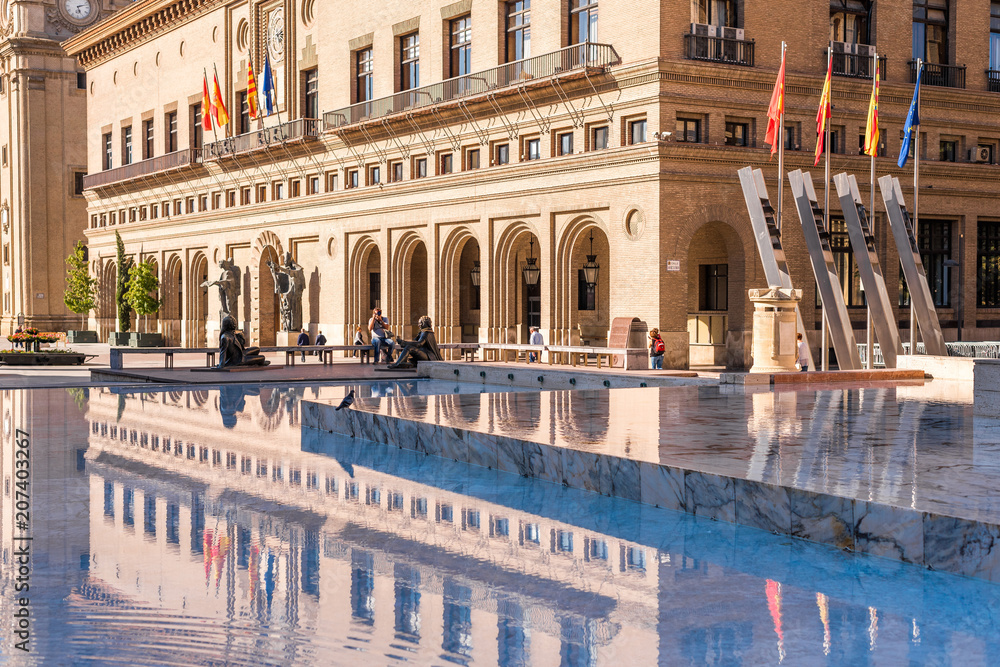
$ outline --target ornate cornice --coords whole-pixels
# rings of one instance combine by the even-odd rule
[[[220,6],[226,5],[227,0],[142,0],[115,14],[62,44],[69,55],[77,57],[84,68],[89,69],[164,33],[179,27]]]

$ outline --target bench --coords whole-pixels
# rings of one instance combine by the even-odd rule
[[[515,362],[523,352],[526,360],[530,363],[529,353],[536,353],[540,364],[542,354],[547,348],[543,345],[514,344],[484,343],[479,346],[484,352],[484,361],[498,360],[508,362],[512,353]]]
[[[216,363],[217,349],[205,348],[186,348],[174,347],[166,348],[121,348],[111,347],[110,352],[110,369],[123,370],[123,358],[125,354],[134,355],[153,355],[162,354],[164,359],[164,368],[174,368],[174,354],[206,354],[206,367],[213,367]]]
[[[631,355],[645,355],[645,348],[619,348],[576,346],[546,346],[549,353],[549,364],[557,363],[565,364],[567,358],[570,365],[576,366],[579,358],[581,365],[587,366],[590,355],[596,357],[598,369],[602,367],[602,360],[606,360],[607,366],[611,368],[613,356],[629,357]]]
[[[360,352],[359,359],[360,363],[366,363],[371,357],[373,349],[371,345],[358,346],[354,345],[306,345],[302,346],[272,346],[260,348],[261,353],[285,352],[285,365],[295,366],[295,357],[304,353],[318,353],[324,366],[333,364],[333,357],[335,352]]]
[[[459,350],[464,361],[476,361],[477,352],[480,348],[480,344],[476,343],[445,343],[437,345],[440,350]]]

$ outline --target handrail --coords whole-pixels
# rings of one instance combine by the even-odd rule
[[[393,95],[359,103],[323,114],[324,128],[332,130],[363,121],[492,92],[518,83],[562,74],[587,68],[607,68],[621,61],[612,45],[585,42],[542,55],[507,63],[491,69],[456,77],[434,84],[400,92]]]
[[[196,149],[183,149],[130,164],[84,176],[83,189],[89,189],[177,168],[200,162],[200,152]]]
[[[922,77],[921,81],[924,85],[959,88],[965,89],[966,85],[966,66],[940,64],[936,63],[923,63]],[[910,70],[910,83],[916,83],[917,63],[911,60],[909,64]]]
[[[276,125],[245,133],[206,144],[202,150],[203,160],[209,161],[264,149],[294,141],[318,138],[320,121],[316,119],[301,118]]]
[[[874,71],[873,60],[871,56],[848,53],[840,53],[834,52],[832,59],[832,75],[853,78],[872,79]],[[886,80],[887,59],[886,55],[879,55],[879,64],[880,80]],[[827,55],[825,49],[823,55],[823,63],[825,66]]]
[[[687,33],[684,37],[685,43],[685,55],[687,59],[715,62],[752,67],[754,66],[755,40],[745,40]]]
[[[988,69],[986,71],[988,86],[988,90],[991,92],[1000,92],[1000,70]]]

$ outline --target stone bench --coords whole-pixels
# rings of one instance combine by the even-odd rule
[[[549,353],[549,365],[555,363],[564,364],[568,363],[574,367],[578,365],[578,359],[585,367],[591,355],[596,358],[598,368],[602,368],[602,359],[608,367],[612,367],[612,357],[619,356],[626,358],[645,355],[647,351],[643,348],[620,348],[577,346],[565,346],[555,345],[545,347]]]
[[[443,351],[446,350],[459,350],[464,361],[476,361],[477,354],[480,347],[480,343],[444,343],[442,344],[438,344],[438,348]]]
[[[305,345],[303,346],[269,346],[260,348],[261,353],[268,353],[283,352],[285,356],[285,364],[295,366],[295,356],[304,353],[317,353],[325,366],[333,363],[334,352],[360,352],[359,359],[360,363],[366,363],[371,357],[373,349],[371,345],[358,346],[354,345]]]
[[[123,348],[111,347],[110,352],[110,369],[123,370],[124,355],[163,355],[164,368],[174,368],[174,354],[206,354],[206,367],[215,366],[218,350],[209,348],[182,348],[178,347],[168,348]]]
[[[530,363],[529,353],[536,353],[540,364],[542,352],[547,348],[543,345],[514,344],[488,343],[479,344],[484,353],[484,361],[500,360],[506,363],[510,360],[512,352],[515,363],[523,352],[526,360]]]

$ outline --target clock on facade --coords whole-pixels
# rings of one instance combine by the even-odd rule
[[[84,21],[88,19],[93,12],[93,8],[91,4],[91,0],[62,0],[63,4],[63,8],[68,17],[77,21]]]
[[[284,8],[280,7],[274,10],[269,14],[267,30],[267,44],[271,60],[275,62],[279,62],[283,60],[285,51],[284,36],[285,27],[284,12]]]

